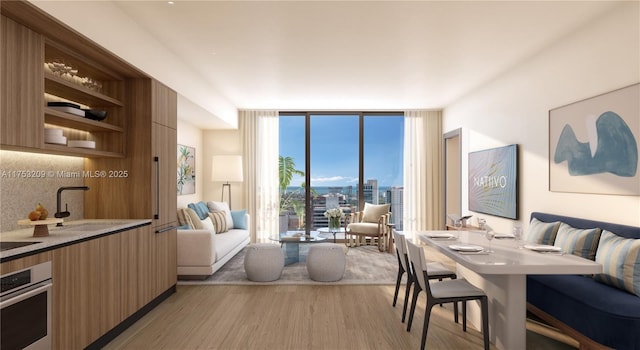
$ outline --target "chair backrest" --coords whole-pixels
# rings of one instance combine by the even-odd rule
[[[399,231],[392,230],[394,240],[397,253],[402,266],[405,271],[410,271],[407,265],[407,253],[406,240],[405,235],[398,232]]]
[[[428,282],[426,278],[427,266],[424,254],[424,251],[422,247],[408,240],[406,242],[408,250],[410,260],[413,267],[413,270],[419,285],[424,290],[427,295],[427,297],[431,297],[430,287]]]

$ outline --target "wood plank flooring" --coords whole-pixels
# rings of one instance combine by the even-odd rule
[[[424,293],[420,298],[411,332],[406,332],[406,323],[400,323],[403,301],[401,297],[395,308],[391,306],[394,286],[357,286],[352,285],[302,286],[226,286],[179,286],[176,293],[111,342],[105,349],[337,349],[419,349],[424,313]],[[453,315],[449,309],[434,307],[427,339],[427,349],[483,349],[482,334],[470,326],[465,334],[460,325],[453,322]],[[564,344],[548,342],[548,338],[538,336],[526,345],[528,349],[564,349]]]

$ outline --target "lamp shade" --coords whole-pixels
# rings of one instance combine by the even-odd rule
[[[243,175],[242,156],[238,155],[214,155],[212,158],[212,174],[211,181],[232,182],[243,182]]]

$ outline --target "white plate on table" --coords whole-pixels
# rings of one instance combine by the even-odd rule
[[[441,238],[450,239],[455,237],[455,235],[450,233],[439,233],[435,232],[437,233],[429,233],[425,234],[426,237],[431,238]]]
[[[481,246],[473,245],[450,245],[449,247],[450,249],[462,252],[479,252],[484,250],[485,249]]]
[[[512,234],[504,233],[496,233],[494,237],[496,239],[513,239],[516,237]]]
[[[562,251],[561,247],[554,246],[548,245],[524,245],[524,248],[540,252],[560,252]]]

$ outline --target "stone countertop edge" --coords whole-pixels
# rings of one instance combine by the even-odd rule
[[[64,246],[88,240],[112,233],[118,232],[151,224],[152,220],[148,219],[83,219],[64,223],[63,230],[57,231],[56,225],[49,225],[49,236],[41,237],[33,237],[33,227],[0,233],[0,241],[23,242],[40,242],[35,244],[7,250],[0,252],[0,263],[54,249],[60,246]],[[73,225],[99,224],[100,226],[90,230],[72,230]]]

